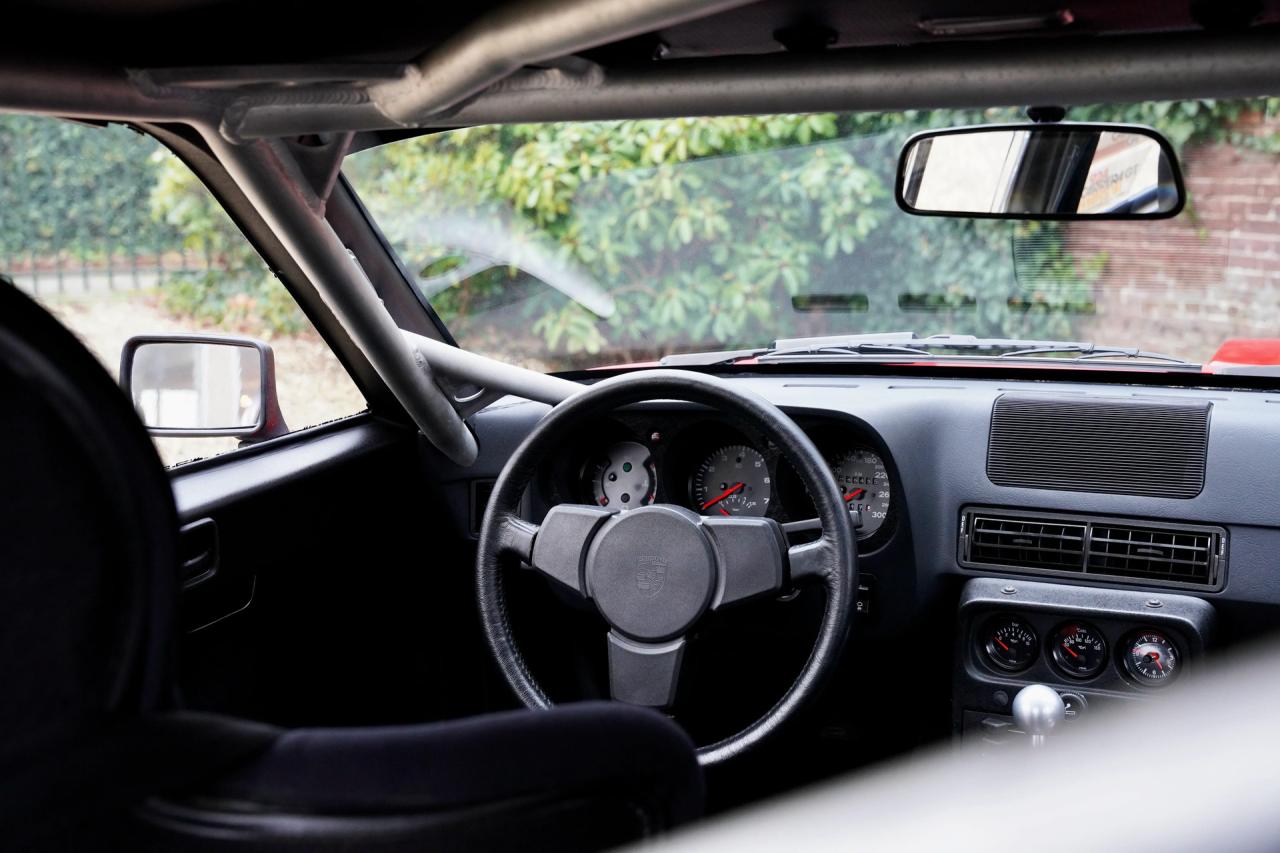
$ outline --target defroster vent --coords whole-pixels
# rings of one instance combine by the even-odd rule
[[[1055,575],[1070,574],[1152,585],[1220,589],[1225,581],[1227,531],[1219,527],[1060,514],[968,508],[962,512],[959,557],[962,566]]]

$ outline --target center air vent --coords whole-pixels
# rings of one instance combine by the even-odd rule
[[[1226,555],[1226,532],[1223,528],[1085,516],[968,508],[962,512],[959,559],[963,566],[1056,575],[1072,574],[1154,585],[1220,589],[1225,579]]]
[[[1003,518],[976,514],[972,520],[970,558],[977,562],[996,565],[1078,571],[1082,564],[1086,527],[1081,524],[1063,524],[1028,518]]]

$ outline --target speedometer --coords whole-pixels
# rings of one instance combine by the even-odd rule
[[[836,457],[832,465],[833,472],[845,501],[851,508],[859,511],[862,525],[858,535],[864,539],[877,532],[888,516],[891,506],[890,482],[885,465],[878,455],[866,448],[853,448]]]

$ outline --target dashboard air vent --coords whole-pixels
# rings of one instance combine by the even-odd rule
[[[1214,534],[1207,532],[1098,524],[1093,524],[1086,571],[1124,577],[1205,584],[1211,581],[1217,548]]]
[[[1077,515],[966,508],[961,517],[959,560],[962,566],[1043,574],[1084,576],[1150,585],[1220,589],[1225,581],[1226,557],[1226,530],[1218,527]]]
[[[1077,571],[1082,571],[1086,527],[1080,524],[1059,524],[1049,520],[1004,518],[975,514],[972,519],[970,554],[974,561],[995,565]]]

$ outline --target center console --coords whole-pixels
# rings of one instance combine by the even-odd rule
[[[1028,732],[1014,720],[1014,698],[1029,685],[1045,685],[1062,697],[1065,727],[1110,704],[1151,700],[1177,683],[1197,666],[1211,633],[1214,611],[1210,604],[1193,596],[1049,584],[1023,580],[979,578],[968,581],[960,597],[953,690],[953,729],[965,740],[979,739],[985,749],[1002,749],[1029,741]]]

